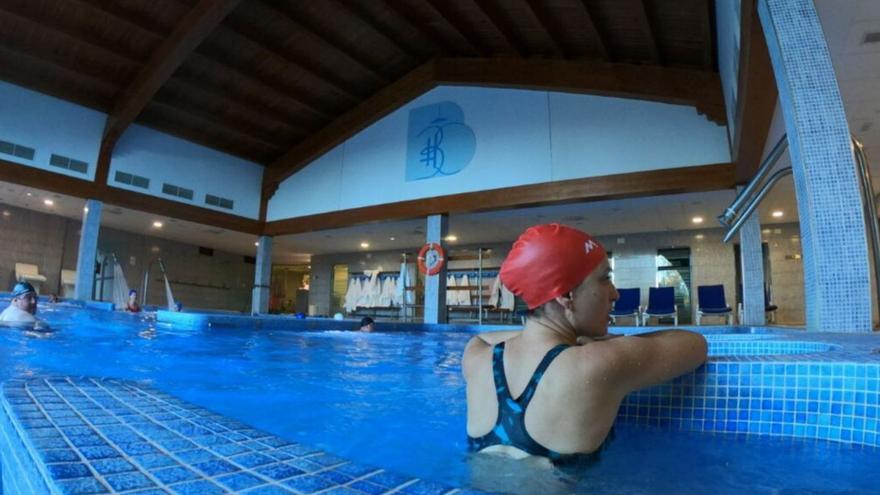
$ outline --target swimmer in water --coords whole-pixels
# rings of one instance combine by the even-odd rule
[[[597,452],[605,443],[623,398],[632,391],[664,382],[699,367],[707,358],[707,343],[700,334],[681,330],[658,331],[636,336],[608,335],[609,314],[619,294],[611,280],[611,269],[604,248],[584,232],[557,223],[530,227],[518,239],[501,267],[500,276],[504,285],[527,303],[530,312],[521,331],[487,332],[472,338],[465,349],[461,365],[467,385],[467,431],[470,451],[499,453],[518,458],[538,456],[557,461]]]
[[[12,299],[9,306],[0,313],[0,322],[13,323],[35,323],[38,321],[35,315],[37,311],[37,296],[36,291],[32,285],[24,280],[16,283],[12,291]]]

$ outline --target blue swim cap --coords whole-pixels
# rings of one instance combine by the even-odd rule
[[[28,293],[36,293],[35,288],[29,283],[25,281],[21,281],[16,283],[12,291],[12,298],[16,298],[24,295]]]
[[[137,295],[137,291],[135,289],[131,289],[128,294],[130,297],[133,294]]]

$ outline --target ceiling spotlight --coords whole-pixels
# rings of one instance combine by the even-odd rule
[[[361,248],[369,248],[369,243],[365,242],[361,242],[360,245]]]
[[[31,197],[32,195],[32,193],[28,192],[27,191],[26,196]]]
[[[390,242],[391,241],[395,241],[395,237],[389,237]]]
[[[776,210],[771,213],[771,216],[775,218],[779,218],[783,216],[784,215],[783,211],[779,210]]]
[[[258,247],[260,245],[258,241],[257,241],[253,244]]]
[[[152,225],[153,225],[154,228],[161,228],[163,227],[163,223],[160,221],[154,221]]]
[[[54,205],[54,201],[50,199],[44,199],[44,201],[43,201],[46,206],[52,206]]]
[[[697,216],[696,216],[692,218],[692,223],[696,224],[700,224],[704,221],[703,217]]]
[[[83,211],[86,213],[88,213],[89,209],[87,206],[84,206]]]
[[[448,235],[445,239],[445,240],[450,242],[454,242],[458,240],[457,236],[453,235]]]

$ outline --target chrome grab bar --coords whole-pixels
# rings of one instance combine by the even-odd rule
[[[723,239],[723,243],[727,243],[737,233],[745,222],[751,215],[765,196],[780,179],[792,173],[792,167],[789,166],[779,170],[773,174],[767,182],[758,193],[748,204],[744,212],[736,218],[735,222],[731,227]]]
[[[788,148],[787,134],[783,134],[771,151],[760,166],[756,175],[748,184],[744,189],[742,189],[733,202],[718,219],[723,226],[729,227],[739,214],[739,211],[745,202],[749,200],[752,194],[760,182],[761,183],[782,155]]]
[[[721,225],[731,227],[723,239],[724,244],[728,242],[740,229],[769,191],[781,178],[792,173],[791,166],[779,170],[772,175],[753,198],[752,194],[758,185],[762,182],[772,167],[788,147],[787,135],[783,135],[760,167],[756,175],[718,219]],[[874,195],[872,180],[867,158],[863,145],[855,136],[851,134],[851,144],[856,166],[857,178],[859,182],[865,221],[868,227],[873,258],[874,278],[877,297],[880,298],[880,226],[878,220],[876,202],[880,194]],[[745,210],[739,213],[745,203]]]

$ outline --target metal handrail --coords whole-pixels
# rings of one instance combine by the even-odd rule
[[[867,156],[861,143],[855,136],[851,136],[851,140],[856,162],[861,188],[862,199],[865,221],[868,225],[873,257],[874,279],[877,292],[877,297],[880,298],[880,226],[878,226],[877,211],[870,170],[868,164]]]
[[[788,147],[787,134],[783,134],[760,166],[754,178],[739,193],[732,203],[718,219],[723,226],[729,227],[739,214],[739,211],[743,204],[749,199],[759,183],[761,183]]]
[[[721,224],[730,228],[723,240],[725,244],[737,233],[769,191],[781,178],[792,173],[792,167],[787,167],[776,172],[771,176],[755,196],[751,197],[758,184],[763,181],[768,172],[788,146],[787,141],[787,135],[783,135],[761,166],[755,177],[737,196],[733,203],[717,218]],[[870,233],[869,240],[872,250],[875,286],[878,299],[880,299],[880,226],[878,222],[876,202],[880,194],[874,195],[872,180],[867,158],[863,145],[855,136],[851,134],[851,142],[862,199],[864,217]],[[738,212],[743,205],[748,203],[743,213]]]
[[[754,199],[751,200],[743,213],[737,217],[735,222],[731,227],[723,239],[723,243],[727,243],[737,233],[745,222],[751,215],[772,187],[782,178],[792,173],[792,167],[789,166],[779,170],[772,175],[757,194]]]

